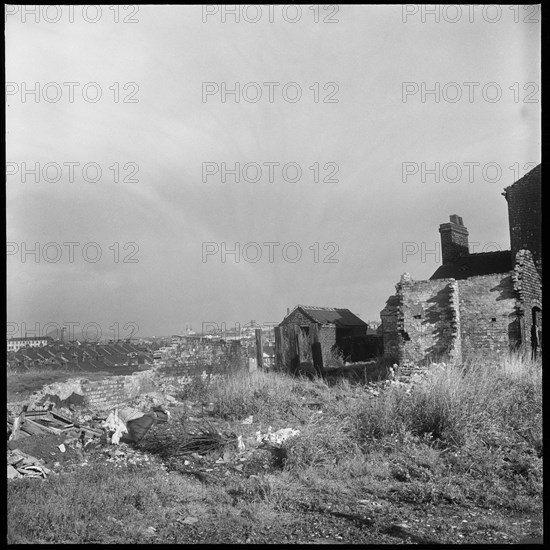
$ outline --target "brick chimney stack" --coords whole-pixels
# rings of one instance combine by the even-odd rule
[[[450,216],[450,222],[440,225],[439,230],[441,237],[442,263],[444,265],[455,262],[458,258],[469,255],[468,238],[469,234],[467,229],[464,225],[461,217],[455,214]]]

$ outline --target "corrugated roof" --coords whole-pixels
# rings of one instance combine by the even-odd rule
[[[430,278],[430,280],[449,278],[460,279],[464,279],[475,276],[503,273],[513,270],[513,264],[511,251],[501,251],[471,254],[461,257],[455,262],[445,265],[440,266]]]
[[[348,309],[344,308],[336,308],[298,305],[294,310],[299,309],[314,321],[320,324],[333,324],[340,328],[345,327],[356,326],[367,327],[368,325],[362,320]]]

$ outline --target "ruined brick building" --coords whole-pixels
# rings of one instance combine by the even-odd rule
[[[384,348],[384,356],[400,363],[421,363],[446,357],[462,360],[480,350],[500,353],[523,346],[530,347],[534,324],[540,339],[542,332],[542,311],[541,196],[541,164],[503,191],[508,207],[511,250],[470,254],[468,246],[468,232],[460,216],[450,215],[450,222],[440,225],[442,264],[428,280],[414,281],[406,272],[396,286],[396,294],[390,297],[381,313]]]

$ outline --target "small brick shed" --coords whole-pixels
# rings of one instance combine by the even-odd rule
[[[279,327],[294,325],[299,326],[305,335],[309,335],[309,328],[313,323],[318,326],[320,343],[323,355],[328,355],[333,348],[337,348],[342,351],[347,360],[355,361],[362,360],[365,354],[364,350],[368,327],[366,323],[348,309],[297,305],[293,310],[289,312],[280,324]]]

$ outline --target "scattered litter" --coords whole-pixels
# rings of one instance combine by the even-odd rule
[[[140,441],[153,425],[159,422],[168,422],[170,415],[169,411],[166,411],[159,406],[155,406],[152,411],[146,413],[130,407],[116,408],[110,413],[106,420],[102,425],[104,429],[108,430],[112,444],[118,445],[122,437],[126,434],[130,440],[136,443]]]
[[[24,477],[40,477],[44,478],[52,472],[45,467],[43,461],[27,454],[16,448],[15,450],[8,450],[7,456],[8,470],[7,472],[8,478]],[[12,471],[15,470],[19,475]]]
[[[260,431],[256,432],[256,441],[259,443],[269,443],[273,444],[280,445],[288,439],[288,438],[299,435],[300,431],[290,428],[284,428],[273,432],[270,425],[267,432],[263,434]]]
[[[220,432],[208,421],[201,426],[196,427],[194,430],[181,434],[176,437],[172,437],[163,444],[156,442],[151,443],[147,441],[141,444],[143,449],[156,454],[162,457],[173,457],[190,456],[199,460],[202,459],[202,455],[215,451],[223,451],[228,444],[237,442],[237,434]]]
[[[188,525],[192,525],[198,522],[199,521],[198,518],[189,516],[182,521],[182,523]]]
[[[242,423],[243,424],[252,424],[253,420],[253,415],[250,415],[250,416],[243,420]]]
[[[8,463],[7,468],[7,477],[8,479],[12,479],[22,477],[22,476],[14,466]]]
[[[66,451],[65,445],[63,443],[59,445],[58,446],[59,450],[63,453],[67,452]]]
[[[239,451],[243,451],[245,450],[245,446],[241,435],[239,435],[237,439],[237,447]]]
[[[116,407],[115,410],[110,413],[106,420],[102,425],[102,428],[106,429],[109,433],[113,432],[110,436],[112,445],[118,445],[123,433],[128,433],[125,423],[121,420],[119,416],[119,412]]]
[[[12,421],[8,418],[7,426],[8,428],[8,441],[16,440],[20,438],[43,433],[52,433],[58,435],[66,433],[72,429],[74,425],[70,419],[56,411],[51,410],[51,406],[49,410],[28,411],[26,404],[19,415]]]

